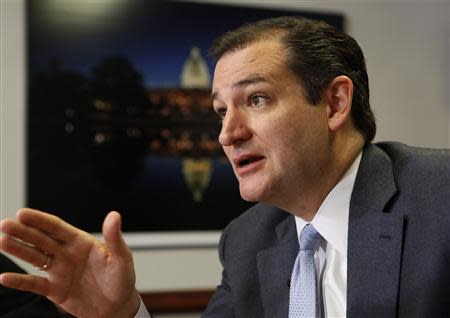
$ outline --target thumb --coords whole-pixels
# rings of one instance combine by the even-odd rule
[[[126,256],[129,252],[129,249],[125,242],[121,233],[121,216],[118,212],[112,211],[106,217],[103,223],[102,231],[106,246],[110,252],[114,255]]]

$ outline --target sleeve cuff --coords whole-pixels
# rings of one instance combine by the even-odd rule
[[[145,305],[141,297],[140,299],[140,306],[138,311],[134,317],[135,318],[151,318],[151,316],[147,310]]]

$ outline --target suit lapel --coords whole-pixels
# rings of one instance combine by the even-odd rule
[[[283,220],[276,228],[278,240],[273,247],[262,251],[257,254],[257,265],[260,284],[260,289],[262,301],[264,308],[265,317],[276,318],[284,318],[288,316],[289,298],[289,286],[291,273],[299,247],[296,231],[294,217],[290,215]]]
[[[347,296],[347,317],[395,317],[397,309],[403,235],[404,222],[404,216],[389,213],[389,203],[394,200],[397,190],[394,178],[392,163],[389,157],[376,146],[368,145],[364,151],[351,199],[350,206],[348,241]]]

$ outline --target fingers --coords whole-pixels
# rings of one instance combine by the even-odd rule
[[[64,247],[64,242],[72,242],[77,235],[84,232],[72,226],[53,215],[31,209],[21,209],[17,214],[17,220],[6,219],[0,222],[0,231],[7,234],[0,237],[0,249],[5,251],[39,268],[47,263],[48,254],[53,255],[60,254]]]
[[[7,235],[0,236],[0,246],[2,250],[15,256],[35,266],[36,267],[40,267],[47,263],[48,256],[43,252],[23,242],[17,240]]]
[[[11,288],[17,289],[25,291],[28,291],[47,296],[49,291],[49,284],[48,279],[43,277],[26,274],[12,273],[4,273],[0,275],[0,283],[5,286]]]
[[[129,256],[129,249],[124,240],[121,233],[121,215],[117,212],[114,211],[109,213],[106,217],[104,221],[102,230],[105,243],[107,247],[112,254],[123,256]]]
[[[73,226],[65,222],[61,219],[53,215],[47,213],[27,208],[26,209],[22,209],[17,213],[17,217],[19,221],[25,225],[33,227],[43,232],[47,233],[55,239],[61,242],[65,242],[70,241],[76,237],[81,231]]]
[[[4,219],[0,224],[1,231],[9,236],[13,237],[18,238],[22,241],[32,245],[39,248],[41,251],[50,252],[54,251],[58,248],[60,243],[45,233],[28,226],[22,224],[18,222],[8,219]]]

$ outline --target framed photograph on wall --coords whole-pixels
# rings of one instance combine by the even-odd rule
[[[211,108],[210,92],[214,63],[207,57],[207,51],[215,37],[244,23],[274,16],[297,15],[324,20],[342,30],[344,21],[341,15],[211,4],[180,1],[63,1],[35,0],[27,2],[27,93],[27,206],[50,212],[89,232],[99,232],[105,214],[114,209],[123,214],[123,229],[133,247],[201,246],[217,244],[220,232],[227,223],[252,205],[240,198],[237,182],[217,140],[221,122]]]

